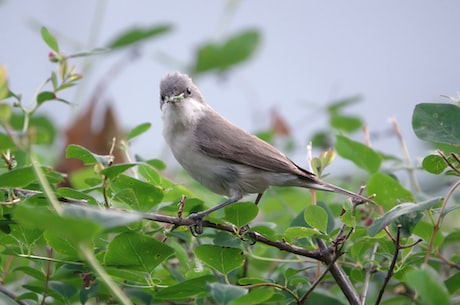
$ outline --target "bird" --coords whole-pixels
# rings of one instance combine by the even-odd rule
[[[188,218],[194,220],[196,234],[202,233],[202,219],[209,214],[224,207],[239,201],[247,194],[258,194],[256,204],[265,190],[271,186],[292,186],[340,193],[350,197],[359,202],[373,202],[368,198],[323,181],[313,173],[299,166],[272,145],[249,133],[234,124],[215,111],[206,101],[199,89],[188,75],[178,72],[170,72],[163,77],[160,82],[160,107],[162,114],[163,136],[174,157],[190,176],[211,191],[227,197],[225,201],[201,212],[190,214]]]

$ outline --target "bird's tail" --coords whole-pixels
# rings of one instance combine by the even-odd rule
[[[309,184],[305,187],[320,190],[328,191],[342,194],[352,198],[352,199],[363,202],[367,202],[373,204],[377,204],[372,200],[362,195],[354,193],[345,189],[323,181],[319,179],[314,179],[316,180],[314,184]]]

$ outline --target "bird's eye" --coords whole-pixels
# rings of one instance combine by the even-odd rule
[[[190,95],[192,92],[190,87],[189,86],[186,90],[188,95]]]
[[[160,95],[161,100],[164,101],[165,97],[164,95]]]

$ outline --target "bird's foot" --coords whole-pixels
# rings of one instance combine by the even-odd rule
[[[206,216],[199,213],[193,213],[195,214],[191,214],[186,218],[189,219],[190,219],[194,221],[194,225],[190,226],[190,230],[193,236],[197,236],[202,234],[203,232],[203,217]]]

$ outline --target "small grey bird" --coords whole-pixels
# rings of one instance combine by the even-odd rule
[[[176,159],[193,178],[213,192],[226,196],[228,200],[209,209],[189,216],[196,221],[196,233],[201,233],[201,226],[202,218],[212,212],[238,201],[246,194],[254,193],[259,194],[257,201],[269,186],[294,186],[341,193],[363,202],[372,202],[370,199],[322,181],[313,173],[300,167],[273,146],[255,136],[248,133],[227,120],[208,105],[197,87],[188,76],[177,72],[167,74],[160,82],[160,107],[162,111],[163,133],[165,139]]]

